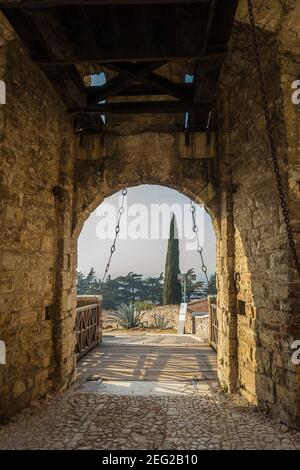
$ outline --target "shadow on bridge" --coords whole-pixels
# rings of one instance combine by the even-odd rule
[[[190,381],[194,378],[201,380],[217,380],[217,360],[215,352],[205,343],[201,343],[190,336],[162,335],[147,335],[129,336],[104,337],[103,343],[85,356],[78,364],[78,374],[81,381],[85,381],[92,376],[102,376],[105,380],[132,381],[144,380],[149,381]]]

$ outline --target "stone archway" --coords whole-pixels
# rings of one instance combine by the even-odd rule
[[[0,365],[0,415],[10,415],[56,387],[65,388],[74,378],[74,313],[76,305],[75,271],[76,267],[76,240],[83,222],[104,197],[128,185],[154,183],[172,187],[205,204],[213,219],[218,239],[217,267],[219,286],[218,312],[221,330],[218,362],[220,383],[229,391],[237,389],[249,400],[267,408],[287,423],[300,427],[299,365],[292,363],[290,345],[300,337],[299,304],[299,280],[290,257],[277,195],[263,117],[250,35],[245,14],[246,3],[242,0],[235,22],[227,58],[222,70],[216,103],[218,111],[218,134],[212,158],[201,159],[192,144],[200,132],[191,133],[191,145],[185,146],[184,132],[175,133],[176,116],[169,120],[150,117],[140,120],[114,120],[101,136],[78,138],[64,105],[41,70],[31,60],[7,21],[1,16],[0,34],[2,42],[0,78],[6,80],[8,96],[7,104],[0,108],[1,124],[1,197],[3,217],[1,247],[2,295],[0,340],[6,343],[7,365]],[[263,65],[268,87],[268,100],[272,114],[272,121],[295,238],[299,243],[299,108],[291,102],[291,82],[298,78],[299,48],[298,44],[300,3],[268,0],[260,10],[258,17]],[[202,186],[208,182],[208,187],[200,194]],[[270,10],[274,13],[268,22]]]
[[[96,143],[88,137],[81,139],[82,149],[78,163],[75,179],[76,189],[75,187],[73,222],[74,237],[78,236],[83,223],[92,211],[102,202],[104,198],[126,187],[144,184],[156,184],[173,188],[193,198],[196,202],[203,203],[214,220],[217,219],[215,164],[214,159],[201,159],[202,142],[198,144],[196,135],[191,136],[195,143],[184,144],[184,133],[150,131],[131,133],[124,135],[119,134],[109,135],[109,127],[104,142]],[[194,154],[190,158],[185,156],[183,152]],[[215,154],[215,150],[211,144],[210,152]]]
[[[223,209],[226,215],[226,221],[222,223],[219,207],[220,203],[216,188],[215,160],[182,158],[176,148],[176,137],[172,133],[160,135],[156,132],[151,132],[125,136],[114,136],[113,145],[105,147],[106,159],[89,158],[100,150],[90,146],[90,138],[82,142],[82,149],[81,158],[78,164],[74,202],[72,246],[72,257],[76,260],[77,250],[77,240],[83,225],[93,210],[100,205],[104,198],[119,191],[123,188],[145,184],[157,184],[170,187],[191,198],[198,203],[204,205],[211,217],[217,240],[217,256],[224,261],[218,263],[219,277],[226,277],[226,283],[220,282],[221,288],[219,298],[220,307],[226,308],[230,315],[230,307],[228,295],[234,277],[233,265],[227,264],[227,258],[221,254],[228,243],[228,250],[232,250],[231,245],[234,239],[227,234],[234,233],[234,229],[230,214],[231,206],[230,178],[226,190],[227,198],[223,203]],[[226,325],[226,330],[221,330],[220,343],[219,377],[225,389],[232,392],[236,390],[237,376],[236,322],[233,317],[230,323]],[[73,281],[72,290],[75,290],[76,267],[75,263],[71,268]],[[231,296],[230,301],[235,306],[235,300]],[[218,151],[216,146],[214,152]],[[111,157],[108,156],[111,150]]]

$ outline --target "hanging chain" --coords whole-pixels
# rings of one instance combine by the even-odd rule
[[[116,227],[115,228],[115,235],[113,243],[110,249],[110,253],[109,257],[104,273],[101,283],[101,289],[105,281],[110,267],[111,260],[116,248],[116,243],[119,235],[120,229],[120,224],[122,216],[124,212],[124,204],[127,193],[127,189],[123,189],[122,192],[122,199],[121,204],[119,208],[119,215]]]
[[[288,239],[289,246],[293,257],[295,267],[300,277],[300,263],[296,249],[295,240],[290,223],[288,210],[283,189],[282,178],[280,171],[278,157],[274,137],[273,137],[270,113],[266,93],[266,87],[263,75],[261,59],[260,55],[253,5],[252,0],[248,0],[248,9],[250,22],[253,36],[254,50],[256,59],[258,75],[263,104],[268,137],[270,146],[274,172],[275,174],[279,198]]]
[[[193,232],[195,233],[197,244],[197,252],[199,253],[201,260],[202,267],[202,271],[204,274],[206,279],[207,285],[208,286],[209,285],[209,281],[207,273],[207,267],[205,264],[203,256],[203,249],[200,244],[199,238],[198,227],[196,221],[196,208],[192,200],[190,198],[190,210],[192,215],[193,227]],[[206,184],[202,190],[201,191],[208,185]]]

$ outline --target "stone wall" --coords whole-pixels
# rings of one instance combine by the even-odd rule
[[[200,203],[205,203],[213,218],[215,214],[215,199],[216,195],[214,185],[215,159],[187,158],[180,153],[177,146],[178,132],[172,130],[168,133],[157,130],[158,124],[153,117],[153,129],[131,131],[131,116],[128,116],[128,130],[125,134],[124,124],[121,130],[116,129],[109,121],[106,126],[106,132],[109,136],[105,140],[107,147],[103,149],[103,139],[97,139],[86,136],[81,140],[83,151],[79,153],[76,163],[74,203],[74,237],[78,237],[83,224],[90,214],[107,197],[125,188],[143,184],[159,184],[179,190]],[[208,186],[202,191],[202,187],[208,182]],[[193,147],[192,140],[188,149]],[[197,148],[192,151],[197,152]]]
[[[177,329],[177,327],[180,305],[167,305],[165,306],[158,306],[146,312],[142,319],[143,324],[148,327],[155,327],[154,314],[160,314],[165,319],[166,323],[166,328]],[[184,330],[185,334],[193,334],[200,338],[206,338],[208,341],[208,315],[203,318],[198,316],[194,316],[191,312],[187,312],[185,326]],[[108,310],[103,310],[103,323],[104,329],[111,326],[117,328],[117,324],[113,322],[109,319],[110,311]]]
[[[209,337],[209,322],[208,315],[204,315],[206,316],[194,316],[193,319],[193,334],[199,338],[200,338],[207,341]]]
[[[72,193],[71,173],[73,154],[73,127],[60,100],[38,67],[34,66],[4,18],[0,14],[0,79],[5,80],[7,91],[7,104],[0,106],[0,205],[1,216],[0,235],[1,239],[0,266],[1,279],[0,308],[0,339],[6,343],[8,364],[0,366],[0,417],[13,414],[32,400],[52,390],[58,374],[57,364],[64,361],[61,343],[68,314],[60,309],[57,298],[62,294],[59,274],[69,276],[68,259],[63,258],[60,247],[66,234],[70,240],[70,229],[67,206],[71,203]],[[66,371],[63,381],[67,382],[74,363],[72,358],[73,364]],[[60,195],[65,190],[64,210],[61,209]],[[63,348],[69,348],[67,340],[63,338]],[[62,274],[63,263],[66,271]],[[62,314],[65,320],[62,327]]]
[[[143,315],[142,319],[142,323],[149,327],[155,327],[155,323],[154,314],[161,314],[167,323],[167,328],[177,329],[177,325],[179,310],[179,305],[168,305],[164,306],[157,306],[149,310]],[[109,320],[110,310],[103,310],[103,322],[104,328],[110,326],[116,326],[116,324]]]
[[[285,421],[296,426],[300,424],[299,366],[292,365],[290,344],[299,337],[299,280],[292,266],[273,170],[259,90],[251,32],[246,24],[237,23],[233,31],[228,58],[223,68],[218,98],[221,134],[220,141],[220,186],[221,234],[218,245],[218,281],[219,285],[218,310],[220,328],[218,356],[219,376],[225,388],[237,389],[250,401],[265,407]],[[299,23],[300,5],[289,1],[285,11],[278,1],[267,1],[265,7],[272,15],[259,34],[263,67],[272,121],[272,129],[280,162],[284,188],[291,213],[291,224],[298,234],[300,209],[299,198],[299,153],[296,148],[299,143],[299,111],[291,102],[291,84],[299,72],[299,49],[293,40],[299,33]],[[242,2],[237,18],[243,20],[243,6]],[[258,18],[259,24],[264,18],[261,7]]]
[[[194,315],[191,311],[187,311],[185,323],[184,332],[186,334],[192,334],[198,337],[204,339],[205,337],[208,341],[208,315],[203,318],[198,315]]]

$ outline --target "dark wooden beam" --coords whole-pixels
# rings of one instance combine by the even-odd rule
[[[219,70],[221,64],[209,63],[208,65],[202,62],[197,61],[196,63],[194,75],[194,92],[193,99],[194,103],[202,102],[201,101],[205,95],[211,102],[213,102],[218,80],[218,72],[211,77],[209,72],[207,74],[207,66],[209,71],[212,70]],[[216,14],[218,0],[213,0],[210,5],[210,9],[206,29],[202,52],[204,54],[206,53],[213,27]],[[197,112],[193,114],[189,113],[187,121],[187,127],[193,126],[197,125],[197,120],[203,116],[197,116]],[[210,113],[207,116],[207,125],[209,125]]]
[[[96,106],[85,108],[70,108],[69,110],[71,114],[97,114],[101,115],[114,114],[134,114],[149,113],[149,114],[156,113],[180,113],[196,111],[201,111],[208,113],[211,108],[211,104],[207,103],[197,103],[178,101],[147,101],[145,102],[128,102],[110,103],[100,104]]]
[[[207,24],[205,37],[203,45],[202,53],[205,54],[206,51],[207,53],[207,48],[214,23],[216,12],[218,0],[212,0],[211,2],[209,15]]]
[[[0,0],[0,7],[9,20],[13,17],[18,18],[12,24],[29,50],[34,60],[39,63],[53,85],[62,96],[67,106],[83,124],[84,129],[98,129],[98,118],[102,114],[169,113],[192,113],[191,127],[203,126],[209,115],[216,92],[221,65],[223,61],[238,0],[54,0]],[[155,68],[144,73],[145,67],[154,63],[189,59],[197,59],[192,97],[190,86],[174,82],[154,72]],[[120,74],[101,87],[84,87],[79,73],[75,66],[82,64],[102,64]],[[181,101],[166,101],[110,102],[102,105],[96,105],[99,101],[118,96],[132,96],[138,91],[137,96],[159,95],[172,96]],[[100,6],[95,9],[88,6]]]
[[[210,34],[209,42],[207,46],[207,51],[213,50],[220,44],[228,43],[232,27],[239,1],[240,0],[227,0],[225,1],[218,1],[215,13],[214,23]]]
[[[27,10],[24,15],[34,26],[38,38],[43,43],[48,55],[52,59],[60,58],[67,54],[72,54],[73,50],[72,45],[64,31],[60,26],[60,18],[56,11],[48,11],[44,10],[39,12]],[[75,97],[76,102],[86,103],[85,88],[81,77],[78,71],[74,65],[65,65],[63,71],[58,69],[47,71],[47,75],[57,92],[61,94],[66,104],[68,105],[69,97]]]
[[[37,21],[33,12],[28,11],[24,12],[19,10],[13,10],[5,11],[6,17],[16,31],[26,47],[39,53],[43,53],[51,60],[57,57],[50,46],[56,41],[56,54],[61,44],[61,53],[72,53],[72,48],[66,49],[67,45],[60,42],[65,40],[61,34],[54,34],[52,25],[54,20],[53,11],[48,15],[46,21],[48,27],[52,33],[48,42],[45,36],[44,22]],[[52,67],[48,70],[42,66],[42,68],[54,88],[61,96],[67,107],[72,106],[82,106],[86,105],[86,101],[85,88],[81,77],[77,69],[74,65],[64,65],[60,67]],[[46,11],[42,11],[42,18],[44,18]]]
[[[135,64],[134,68],[135,72],[130,75],[130,74],[125,75],[125,73],[122,73],[112,79],[103,86],[95,87],[90,87],[88,93],[88,104],[96,104],[110,97],[115,96],[125,89],[134,82],[140,80],[154,70],[161,67],[164,64],[161,62],[155,62],[148,64]]]
[[[176,56],[176,55],[165,57],[159,56],[155,57],[151,57],[146,55],[141,57],[125,57],[121,59],[125,62],[131,61],[136,62],[153,62],[159,60],[167,62],[172,61],[184,61],[189,60],[192,58],[200,62],[213,61],[226,59],[227,51],[225,44],[223,48],[220,45],[220,49],[215,51],[210,51],[209,53],[197,56]],[[40,57],[36,55],[32,54],[31,58],[35,62],[40,65],[51,66],[76,65],[89,64],[94,64],[105,65],[108,63],[112,63],[115,61],[120,62],[120,58],[109,58],[104,60],[100,57],[70,57],[62,59],[52,59]]]
[[[29,10],[22,13],[24,18],[31,21],[35,25],[35,30],[46,47],[49,60],[54,60],[52,61],[63,59],[67,55],[74,55],[74,49],[71,41],[61,24],[61,17],[57,10],[45,11],[47,10],[38,11],[32,10],[34,11]]]
[[[62,37],[60,53],[53,56],[34,55],[33,58],[41,65],[70,65],[84,63],[106,63],[122,61],[130,61],[135,62],[161,60],[185,60],[194,57],[201,58],[210,2],[204,2],[200,4],[188,3],[164,5],[160,4],[141,7],[130,5],[121,7],[113,6],[101,6],[91,9],[86,6],[75,6],[64,9],[54,8],[21,9],[17,10],[6,8],[4,13],[15,11],[34,16],[36,21],[40,23],[39,29],[44,30],[43,34],[52,49],[54,35]],[[44,21],[49,14],[49,25]],[[211,52],[221,52],[217,49]],[[56,21],[51,20],[56,17]]]
[[[142,96],[165,95],[169,95],[166,91],[158,90],[146,85],[140,84],[132,84],[126,86],[126,88],[120,90],[115,93],[114,92],[114,96],[118,96],[122,97],[127,96]],[[86,90],[88,100],[87,100],[89,104],[96,103],[96,98],[98,102],[102,100],[98,98],[103,96],[102,94],[104,90],[104,86],[95,86],[87,87]],[[182,88],[186,90],[187,94],[191,95],[193,90],[192,84],[182,83]]]
[[[132,80],[136,80],[153,88],[154,89],[179,99],[188,101],[191,97],[188,90],[178,83],[176,83],[162,76],[152,72],[147,74],[140,75],[138,76],[135,71],[135,64],[118,64],[107,64],[106,67],[123,75]]]
[[[0,8],[27,9],[46,8],[53,7],[76,6],[93,6],[130,5],[169,4],[186,4],[190,3],[194,4],[207,3],[211,2],[213,0],[24,0],[20,1],[12,0],[7,0],[5,1],[0,1]]]
[[[190,94],[190,90],[184,87],[180,84],[172,81],[162,76],[155,73],[151,73],[141,80],[143,83],[148,85],[159,91],[182,100],[188,100],[192,98],[192,95]]]

